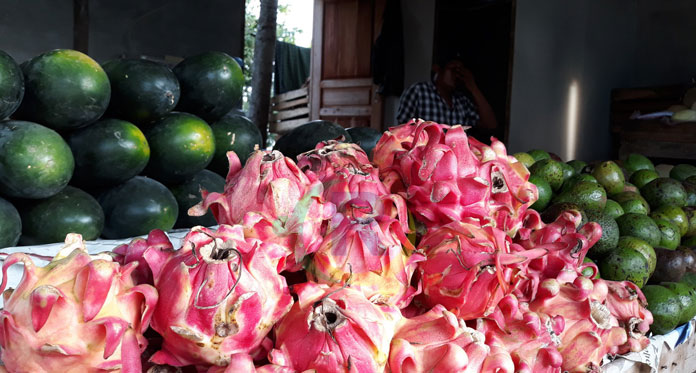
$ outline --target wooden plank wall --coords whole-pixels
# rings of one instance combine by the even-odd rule
[[[276,133],[283,134],[309,121],[309,99],[307,86],[302,88],[274,96],[271,100],[271,107],[269,119],[270,131]]]

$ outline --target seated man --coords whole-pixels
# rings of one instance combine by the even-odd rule
[[[397,118],[399,124],[405,123],[412,118],[419,118],[424,120],[453,125],[458,124],[487,129],[496,129],[497,123],[492,108],[478,87],[472,74],[464,65],[460,56],[452,54],[441,58],[433,65],[433,76],[432,81],[416,83],[410,87],[401,95]],[[471,98],[466,95],[465,90],[470,93]]]

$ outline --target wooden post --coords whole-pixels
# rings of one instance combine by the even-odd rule
[[[310,101],[310,120],[320,120],[321,96],[322,64],[323,36],[323,29],[324,7],[323,0],[314,0],[313,21],[313,31],[311,51],[310,74],[310,89],[309,93]]]
[[[89,0],[73,0],[73,13],[74,17],[73,22],[73,49],[88,54],[89,28]]]
[[[272,70],[275,48],[276,34],[277,0],[261,0],[257,31],[255,41],[252,77],[252,90],[250,102],[250,115],[251,119],[259,128],[263,136],[264,144],[268,133],[268,128],[270,105],[270,95],[272,75]]]

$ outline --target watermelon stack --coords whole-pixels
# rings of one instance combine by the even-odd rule
[[[241,69],[233,58],[222,52],[208,52],[186,58],[172,69],[164,64],[142,59],[116,59],[100,64],[85,54],[74,50],[60,49],[41,54],[20,65],[8,54],[0,51],[0,120],[0,166],[0,247],[59,242],[70,232],[81,233],[86,240],[101,238],[124,238],[145,234],[152,230],[215,224],[211,217],[192,218],[185,214],[189,208],[200,200],[200,189],[222,192],[227,171],[225,151],[249,152],[261,143],[261,133],[249,120],[237,114],[225,115],[237,106],[241,98],[243,79]],[[213,158],[225,157],[224,164],[212,167]]]

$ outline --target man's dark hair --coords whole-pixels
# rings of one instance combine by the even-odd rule
[[[434,64],[443,67],[449,63],[453,61],[459,61],[466,64],[463,53],[458,50],[446,50],[437,54],[434,61]]]

